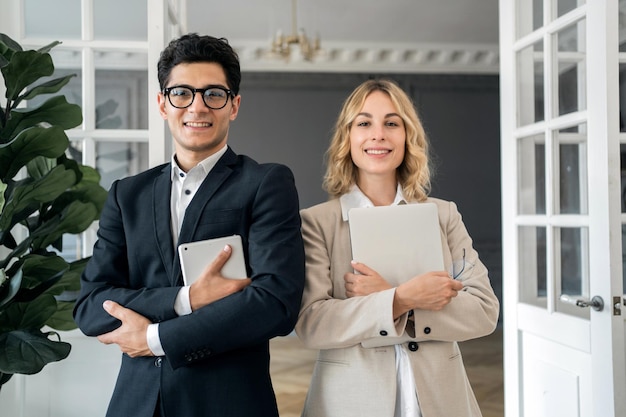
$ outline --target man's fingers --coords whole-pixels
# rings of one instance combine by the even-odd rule
[[[115,302],[110,300],[106,300],[103,304],[103,307],[106,312],[112,316],[116,318],[120,319],[124,312],[125,308]]]
[[[114,343],[112,337],[110,333],[107,333],[97,336],[98,341],[104,344],[110,344]]]
[[[219,274],[221,270],[230,257],[232,253],[232,249],[229,245],[225,245],[224,249],[220,252],[207,268],[207,270],[214,274]]]

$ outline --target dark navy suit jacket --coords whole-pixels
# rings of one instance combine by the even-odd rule
[[[243,290],[183,316],[176,316],[173,303],[182,284],[181,271],[171,232],[170,199],[170,163],[116,182],[112,186],[100,219],[97,244],[81,279],[81,292],[74,311],[76,322],[86,335],[95,336],[114,330],[121,323],[103,310],[102,303],[109,298],[159,324],[159,336],[166,355],[161,358],[149,357],[131,358],[124,354],[119,375],[107,414],[111,417],[151,417],[160,397],[166,417],[278,416],[277,407],[269,375],[269,338],[292,332],[298,315],[304,283],[304,256],[297,194],[292,173],[287,167],[277,164],[259,164],[228,149],[208,175],[187,208],[179,237],[181,243],[238,234],[242,236],[248,271],[253,283]]]

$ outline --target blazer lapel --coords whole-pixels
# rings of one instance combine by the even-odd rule
[[[231,165],[236,161],[236,156],[230,147],[209,173],[199,188],[186,210],[179,236],[179,244],[186,242],[193,241],[196,229],[202,213],[214,194],[215,194],[224,181],[228,178],[232,171]]]
[[[166,271],[172,284],[176,286],[177,276],[180,272],[180,266],[177,274],[173,269],[175,255],[175,251],[171,229],[171,209],[170,205],[171,193],[171,177],[170,175],[171,165],[167,165],[159,176],[154,180],[153,189],[154,228],[159,252]]]

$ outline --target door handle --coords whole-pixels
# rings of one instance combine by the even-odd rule
[[[604,307],[604,302],[601,296],[595,296],[590,300],[583,298],[575,298],[565,294],[560,295],[560,301],[583,308],[590,307],[597,311],[602,311]]]

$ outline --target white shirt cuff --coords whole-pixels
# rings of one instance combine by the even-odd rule
[[[158,329],[158,323],[154,323],[149,325],[147,331],[147,343],[149,348],[155,356],[164,356],[165,354],[162,347],[159,336]]]
[[[161,344],[158,329],[158,323],[153,323],[148,326],[147,333],[147,343],[149,348],[155,356],[164,356],[165,354]],[[189,286],[184,286],[178,293],[175,301],[174,308],[175,312],[180,316],[190,314],[192,311],[189,298]]]
[[[184,286],[179,291],[175,300],[174,309],[176,313],[180,316],[187,315],[192,313],[192,309],[191,307],[189,294],[190,290],[190,286]]]

